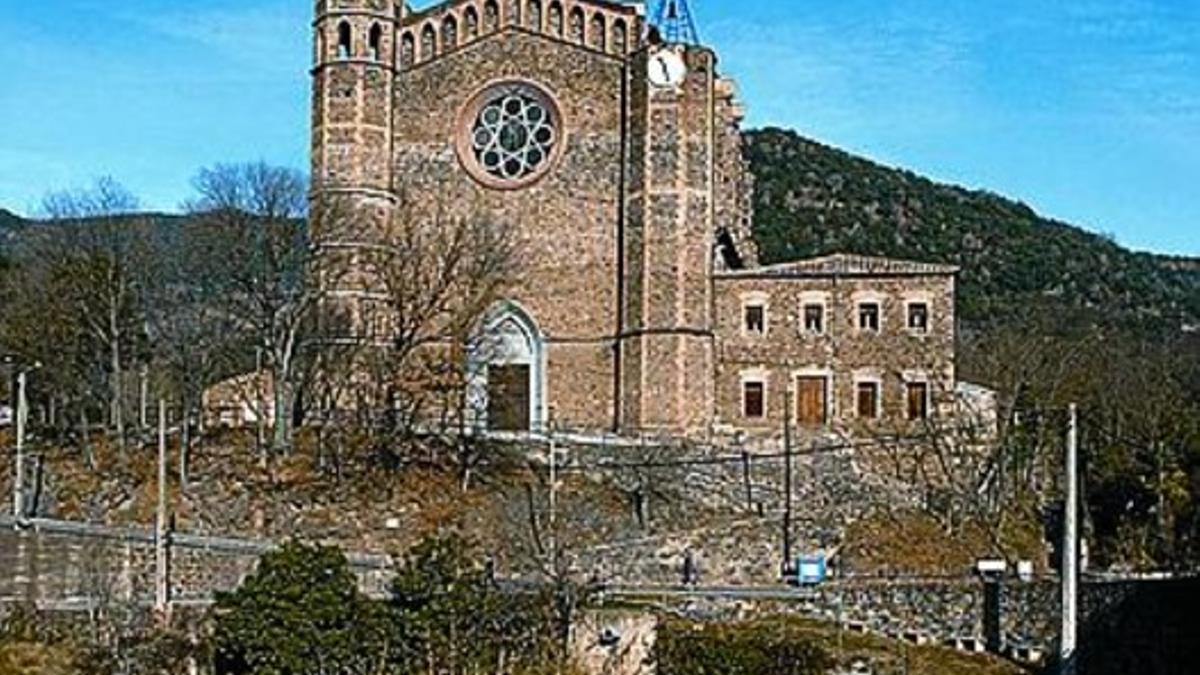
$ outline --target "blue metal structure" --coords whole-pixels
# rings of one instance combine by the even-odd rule
[[[669,44],[683,44],[696,45],[700,44],[698,32],[688,0],[659,0],[658,8],[654,16],[653,24],[659,31],[663,40]]]
[[[815,555],[803,556],[796,561],[796,583],[801,586],[810,586],[819,585],[825,581],[827,576],[827,560],[824,552]]]

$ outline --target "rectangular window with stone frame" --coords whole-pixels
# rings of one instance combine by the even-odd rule
[[[766,310],[764,305],[760,304],[749,304],[744,307],[744,326],[746,334],[757,335],[764,335],[766,331]]]
[[[908,305],[907,325],[909,330],[914,333],[923,334],[927,333],[929,329],[929,304],[922,302],[917,303],[912,303]]]
[[[803,325],[805,333],[813,335],[820,335],[824,333],[824,306],[820,304],[808,304],[803,307]]]
[[[880,305],[876,302],[865,302],[858,305],[858,326],[861,331],[870,332],[880,332]]]
[[[748,381],[743,383],[743,417],[750,419],[763,419],[765,416],[765,384],[760,381]]]
[[[856,408],[857,416],[861,419],[878,419],[880,412],[880,383],[876,382],[858,382],[856,389]]]
[[[915,421],[928,419],[929,415],[929,386],[927,382],[908,382],[906,385],[906,392],[908,419]]]

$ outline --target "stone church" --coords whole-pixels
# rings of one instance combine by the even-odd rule
[[[505,346],[476,367],[470,394],[482,425],[501,431],[539,430],[548,426],[593,432],[775,435],[789,422],[801,433],[853,432],[873,428],[901,429],[953,411],[955,372],[955,267],[843,254],[762,267],[751,238],[753,181],[742,153],[742,107],[733,81],[719,71],[717,55],[709,48],[667,32],[648,16],[644,4],[599,0],[450,0],[416,12],[400,0],[319,0],[316,7],[312,157],[315,194],[340,193],[385,208],[401,195],[469,195],[494,221],[516,229],[522,272],[483,323]]]

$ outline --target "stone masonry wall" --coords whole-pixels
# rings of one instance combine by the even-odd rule
[[[0,602],[28,602],[51,608],[85,605],[89,600],[146,604],[153,603],[156,572],[156,555],[152,532],[46,520],[32,521],[30,530],[14,530],[11,519],[2,518],[0,526]],[[254,570],[261,555],[275,546],[272,542],[195,536],[175,534],[168,549],[168,579],[172,601],[207,603],[215,592],[233,590]],[[384,556],[347,554],[364,591],[377,596],[385,591],[390,561]]]
[[[783,424],[785,390],[792,389],[793,407],[796,401],[794,377],[802,374],[831,377],[829,414],[833,431],[852,431],[863,425],[893,429],[906,421],[905,380],[919,378],[930,383],[932,415],[952,414],[955,382],[955,336],[954,279],[952,275],[769,278],[718,276],[716,283],[718,330],[717,415],[719,425],[777,436]],[[877,424],[856,419],[855,386],[858,377],[877,379],[882,383],[882,417]],[[766,380],[766,417],[760,420],[745,419],[742,408],[742,380],[750,373]],[[880,333],[871,333],[858,330],[857,298],[871,298],[881,302]],[[766,334],[760,335],[746,333],[743,306],[751,297],[766,301]],[[906,300],[928,302],[931,320],[927,333],[917,334],[907,329]],[[807,334],[803,329],[803,304],[812,302],[825,302],[824,335]]]
[[[418,203],[462,216],[478,213],[513,231],[520,266],[505,296],[519,304],[537,324],[548,342],[550,403],[557,421],[571,427],[611,428],[615,412],[614,383],[618,271],[617,242],[623,163],[623,60],[514,30],[504,30],[398,76],[395,99],[394,171],[397,191]],[[482,87],[501,81],[528,81],[552,98],[561,115],[561,158],[535,183],[517,190],[494,188],[478,183],[463,166],[455,145],[460,134],[464,107]]]

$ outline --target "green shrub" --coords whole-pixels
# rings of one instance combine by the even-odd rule
[[[555,637],[552,595],[502,592],[467,554],[467,545],[454,537],[439,537],[420,544],[397,573],[389,600],[372,600],[361,595],[344,556],[339,550],[292,543],[263,557],[258,568],[237,591],[219,596],[215,612],[215,663],[219,675],[326,675],[414,675],[432,672],[447,675],[504,672],[534,672],[562,655]]]
[[[671,620],[660,626],[654,654],[659,675],[816,675],[826,673],[833,664],[833,659],[823,648],[783,621],[724,624],[702,624]]]
[[[215,612],[216,671],[231,675],[300,675],[332,672],[345,673],[378,672],[378,667],[386,652],[378,607],[360,594],[355,578],[344,555],[337,549],[291,543],[263,556],[257,569],[235,592],[218,596]]]

